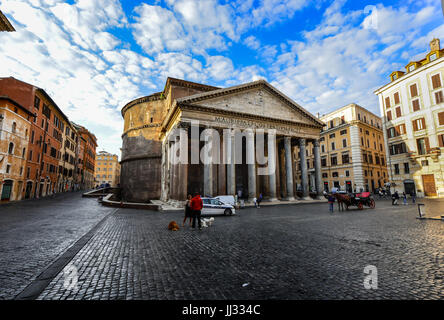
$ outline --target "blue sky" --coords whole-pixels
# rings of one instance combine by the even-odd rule
[[[429,49],[429,42],[434,36],[444,40],[443,17],[439,0],[419,0],[371,2],[366,1],[256,0],[218,1],[214,0],[176,0],[154,1],[122,0],[24,0],[18,1],[0,0],[0,8],[16,28],[16,33],[0,33],[0,77],[12,76],[44,88],[71,119],[89,128],[98,137],[99,149],[120,154],[123,125],[120,110],[130,100],[162,90],[168,76],[224,87],[261,79],[266,80],[314,114],[324,114],[352,102],[357,103],[377,114],[379,109],[374,90],[388,82],[388,75],[395,70],[402,70],[409,61],[422,58]]]

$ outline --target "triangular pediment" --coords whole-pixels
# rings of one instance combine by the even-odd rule
[[[216,90],[179,99],[176,101],[179,103],[191,104],[219,110],[240,113],[274,119],[283,120],[301,123],[309,125],[322,126],[320,121],[296,103],[263,80],[261,80],[239,86]]]

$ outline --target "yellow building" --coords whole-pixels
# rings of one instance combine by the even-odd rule
[[[389,83],[375,91],[379,99],[380,110],[383,117],[383,125],[385,138],[388,146],[387,151],[390,179],[395,190],[411,194],[415,191],[418,197],[444,197],[444,49],[440,49],[440,39],[433,39],[430,43],[430,51],[426,54],[425,58],[418,61],[412,61],[405,66],[406,72],[396,71],[391,74]]]
[[[101,151],[96,155],[95,164],[96,162],[95,175],[96,185],[108,184],[112,187],[117,187],[120,183],[120,164],[117,155],[109,153],[105,151]]]
[[[377,188],[383,187],[388,180],[381,118],[359,105],[352,103],[319,118],[326,124],[320,138],[322,177],[325,192],[335,187],[351,192],[364,190],[373,192]],[[307,165],[309,169],[309,178],[310,190],[315,190],[314,148],[310,143],[306,149]],[[300,163],[295,168],[295,178],[298,183],[298,189],[300,189]],[[299,163],[299,148],[294,155],[297,163]]]

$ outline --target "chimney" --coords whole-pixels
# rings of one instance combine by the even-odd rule
[[[434,38],[430,43],[430,45],[431,51],[435,51],[440,50],[440,40],[438,38]]]

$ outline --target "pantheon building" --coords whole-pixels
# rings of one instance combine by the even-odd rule
[[[124,201],[135,202],[148,202],[155,199],[172,202],[185,200],[188,194],[199,193],[204,196],[231,195],[239,194],[250,200],[262,193],[264,200],[294,200],[297,194],[303,198],[309,198],[309,185],[306,154],[306,145],[310,142],[314,144],[315,166],[315,182],[318,195],[322,194],[321,169],[319,143],[320,133],[324,123],[264,80],[255,81],[227,88],[220,88],[168,77],[163,91],[133,100],[124,106],[121,112],[124,119],[124,125],[121,167],[121,194]],[[220,151],[210,148],[213,161],[202,161],[199,157],[208,140],[202,138],[202,134],[210,132],[211,142],[216,134]],[[299,167],[296,162],[295,152],[299,152],[300,169],[296,180],[295,167]],[[267,162],[261,162],[255,151],[260,147]],[[197,132],[198,142],[192,143],[193,132]],[[188,161],[171,161],[174,159],[188,159]],[[301,181],[300,185],[296,185],[295,180]],[[214,162],[214,156],[219,160]],[[263,138],[259,139],[259,132]]]

